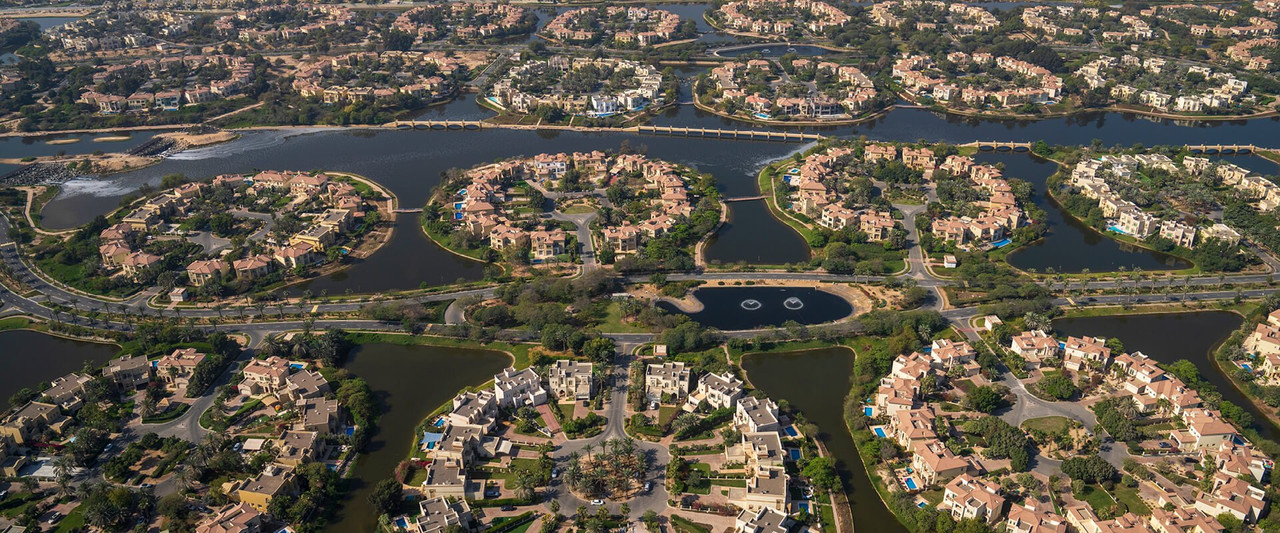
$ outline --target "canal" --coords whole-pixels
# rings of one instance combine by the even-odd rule
[[[0,365],[4,370],[0,375],[0,401],[6,400],[15,393],[24,388],[35,390],[40,383],[47,382],[72,372],[78,372],[88,363],[96,368],[111,359],[120,350],[116,345],[73,340],[29,330],[0,331],[0,346],[5,346],[5,350],[0,350]]]
[[[446,168],[464,168],[501,158],[539,153],[618,149],[624,143],[653,157],[678,162],[715,175],[725,197],[758,195],[756,177],[761,167],[810,145],[640,135],[628,133],[490,130],[472,131],[406,131],[301,129],[245,132],[238,141],[180,153],[146,169],[99,178],[81,178],[65,183],[59,196],[44,209],[43,224],[54,229],[76,226],[117,207],[120,199],[144,184],[156,185],[164,174],[181,173],[195,178],[265,169],[327,169],[360,173],[389,187],[406,207],[422,205]],[[868,124],[820,130],[830,135],[864,135],[874,140],[947,141],[1044,139],[1051,143],[1087,144],[1095,137],[1108,144],[1248,143],[1280,134],[1280,118],[1182,125],[1112,112],[1031,122],[964,119],[917,109],[897,109]],[[1049,215],[1050,237],[1039,245],[1011,255],[1010,261],[1024,268],[1104,271],[1123,265],[1155,270],[1177,267],[1165,256],[1128,248],[1072,223],[1044,198],[1043,182],[1054,167],[1022,153],[981,154],[984,160],[1005,162],[1010,177],[1024,178],[1036,185],[1038,201]],[[407,214],[389,247],[345,274],[312,283],[332,293],[416,288],[423,282],[436,283],[479,278],[483,269],[467,266],[415,233],[416,220]],[[729,203],[728,222],[706,247],[707,260],[720,263],[786,264],[808,260],[810,251],[800,235],[770,215],[763,201]],[[673,116],[692,126],[742,128],[750,126],[679,105],[655,121],[670,123]],[[425,111],[435,118],[473,118],[480,109],[472,100],[463,100]],[[14,157],[47,151],[49,145],[10,138],[0,142],[0,152]],[[103,143],[80,142],[68,148]]]
[[[850,377],[853,372],[854,353],[847,348],[836,347],[805,351],[773,354],[748,354],[744,356],[741,365],[752,385],[776,400],[784,399],[821,430],[818,436],[834,459],[852,508],[854,531],[884,533],[907,533],[905,529],[880,499],[858,455],[858,451],[843,418],[843,400],[851,388]]]
[[[346,533],[375,533],[377,517],[367,498],[376,482],[391,476],[396,465],[407,456],[411,442],[415,441],[413,431],[425,417],[465,387],[479,385],[511,363],[511,358],[503,352],[416,345],[409,346],[376,343],[360,345],[353,349],[344,368],[365,380],[379,401],[382,411],[377,430],[351,471],[347,485],[348,492],[326,531]]]
[[[1053,321],[1053,328],[1063,335],[1082,336],[1086,335],[1120,339],[1128,352],[1139,351],[1159,362],[1166,364],[1185,359],[1195,364],[1204,379],[1215,386],[1224,399],[1243,408],[1254,417],[1258,431],[1265,438],[1273,440],[1280,436],[1280,431],[1230,380],[1218,367],[1212,353],[1245,320],[1240,315],[1225,310],[1175,313],[1122,316],[1107,316],[1057,319]]]

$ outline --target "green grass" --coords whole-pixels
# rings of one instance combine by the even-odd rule
[[[1124,504],[1130,512],[1140,515],[1151,515],[1151,510],[1142,500],[1139,495],[1139,490],[1136,486],[1132,488],[1116,485],[1113,491],[1116,500]]]
[[[1243,300],[1238,305],[1229,300],[1224,300],[1219,302],[1192,302],[1187,305],[1175,304],[1138,305],[1127,308],[1120,306],[1105,306],[1077,308],[1064,307],[1064,314],[1061,318],[1073,318],[1171,313],[1182,313],[1197,310],[1212,308],[1217,310],[1232,311],[1246,316],[1257,304],[1257,300]],[[1181,294],[1178,290],[1172,294]]]
[[[1071,423],[1070,419],[1062,416],[1049,416],[1037,418],[1029,419],[1022,423],[1022,427],[1029,430],[1034,429],[1040,430],[1049,433],[1059,433],[1064,432],[1070,427]]]
[[[561,403],[557,404],[557,408],[561,411],[562,415],[565,420],[572,420],[574,417],[576,402],[570,402],[566,403]]]
[[[364,332],[348,332],[348,339],[355,344],[364,344],[381,343],[408,346],[413,345],[424,345],[505,352],[513,356],[515,368],[521,369],[530,366],[529,349],[538,344],[515,344],[504,342],[497,342],[481,343],[469,340],[446,337],[422,336],[412,336],[404,334]]]
[[[660,406],[659,411],[657,425],[660,427],[664,427],[680,413],[680,408],[673,406]]]
[[[75,531],[80,531],[83,527],[85,523],[84,510],[84,506],[80,505],[67,514],[59,523],[56,529],[54,529],[54,533],[69,533]]]
[[[605,307],[605,314],[598,326],[601,332],[628,333],[640,333],[649,332],[648,328],[633,322],[623,322],[619,303],[615,301],[609,301]]]
[[[1110,495],[1102,488],[1095,484],[1085,485],[1083,491],[1079,494],[1075,494],[1076,498],[1087,502],[1095,512],[1099,512],[1111,506],[1114,502]]]
[[[143,417],[142,424],[157,424],[171,421],[181,416],[187,412],[191,405],[184,403],[177,403],[172,405],[162,413],[149,417]]]
[[[709,481],[711,485],[726,487],[745,488],[746,486],[746,479],[714,479]]]
[[[670,522],[672,527],[676,533],[711,533],[711,526],[694,522],[673,513],[670,518]]]
[[[0,331],[23,329],[31,327],[32,323],[27,317],[8,317],[10,318],[0,319]]]

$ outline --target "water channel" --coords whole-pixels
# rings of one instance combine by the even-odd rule
[[[776,400],[784,399],[820,429],[819,437],[835,460],[837,471],[843,481],[852,509],[854,531],[885,533],[906,533],[905,529],[879,498],[858,455],[858,451],[843,419],[843,400],[851,388],[850,377],[853,372],[854,353],[846,348],[838,347],[776,354],[746,354],[741,365],[752,385]]]
[[[38,384],[52,380],[72,372],[79,372],[87,361],[96,367],[104,364],[120,350],[116,345],[73,340],[28,330],[0,331],[0,345],[5,347],[0,356],[0,368],[5,369],[0,375],[0,400],[6,399],[23,388],[35,390]]]
[[[375,513],[366,497],[378,481],[390,477],[396,465],[407,457],[414,430],[425,417],[465,387],[481,384],[512,362],[510,357],[502,352],[427,346],[405,346],[376,343],[357,346],[350,354],[344,368],[367,382],[382,407],[378,429],[372,436],[366,450],[352,469],[347,486],[348,492],[326,531],[346,533],[373,533],[377,530]]]
[[[1260,434],[1265,438],[1274,439],[1280,436],[1280,431],[1230,380],[1217,366],[1212,353],[1229,335],[1243,323],[1243,318],[1236,313],[1224,311],[1203,311],[1197,312],[1123,316],[1109,316],[1057,319],[1052,325],[1060,334],[1080,336],[1086,335],[1119,339],[1130,352],[1139,351],[1161,363],[1171,363],[1184,359],[1194,363],[1204,379],[1215,386],[1224,399],[1243,408],[1253,416]]]
[[[703,310],[691,313],[684,313],[692,319],[705,325],[723,330],[745,330],[781,325],[790,320],[806,325],[831,322],[845,318],[854,312],[852,305],[843,298],[832,293],[812,288],[800,287],[705,287],[696,289],[692,293],[692,297],[703,304]],[[679,308],[669,302],[661,301],[656,305],[665,310],[675,313],[682,313]]]
[[[623,142],[646,150],[649,156],[676,161],[715,175],[726,198],[758,195],[755,177],[764,165],[802,149],[808,145],[639,135],[627,133],[489,130],[473,131],[408,131],[296,128],[283,130],[246,132],[236,142],[183,152],[145,169],[98,178],[79,178],[63,184],[63,192],[44,209],[43,224],[54,229],[79,225],[118,206],[119,199],[146,183],[156,185],[163,175],[176,172],[199,178],[258,169],[328,169],[360,173],[388,186],[407,208],[423,204],[445,168],[472,166],[499,158],[540,153],[617,149]],[[897,109],[868,124],[822,130],[826,135],[863,135],[878,140],[967,142],[971,140],[1042,140],[1062,144],[1087,144],[1096,137],[1106,144],[1250,143],[1280,134],[1280,118],[1181,125],[1116,113],[1101,113],[1037,121],[995,121],[952,117],[918,109]],[[405,215],[390,247],[345,273],[312,284],[334,292],[417,288],[424,280],[430,283],[479,278],[482,269],[473,268],[415,234],[412,215]],[[709,262],[779,264],[808,260],[808,246],[798,234],[770,215],[763,201],[729,203],[728,222],[705,249]],[[1143,251],[1125,251],[1119,244],[1066,221],[1056,209],[1042,203],[1050,217],[1051,235],[1041,245],[1011,256],[1017,266],[1042,269],[1051,266],[1061,271],[1105,270],[1122,265],[1154,270],[1171,267],[1162,256]],[[1010,176],[1037,183],[1038,201],[1043,203],[1043,180],[1054,168],[1023,153],[992,153],[979,156],[986,161],[1005,161]],[[748,128],[745,124],[700,112],[690,106],[677,106],[654,121],[706,127]],[[473,118],[488,113],[468,99],[429,109],[424,113],[435,118]],[[0,141],[0,153],[14,157],[47,152],[49,145],[12,138]],[[135,140],[147,134],[134,133]]]

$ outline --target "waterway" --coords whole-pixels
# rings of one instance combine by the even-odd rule
[[[804,287],[705,287],[694,290],[691,296],[703,304],[703,309],[695,313],[684,313],[692,319],[707,326],[725,330],[745,330],[771,326],[779,326],[788,321],[793,321],[806,325],[832,322],[849,316],[853,311],[853,306],[843,298],[835,294],[817,289]],[[667,302],[658,302],[659,307],[672,313],[682,313],[677,307]]]
[[[763,57],[778,58],[788,54],[794,54],[800,56],[812,56],[833,55],[837,53],[820,47],[805,45],[792,45],[785,43],[768,43],[719,52],[716,54],[723,57],[738,57],[750,54],[758,54]]]
[[[746,354],[741,365],[752,385],[776,400],[784,399],[820,429],[819,437],[835,460],[837,471],[843,482],[852,508],[854,531],[884,533],[907,533],[905,529],[879,498],[858,455],[858,451],[843,419],[843,399],[851,388],[850,377],[853,372],[854,353],[846,348],[826,348],[806,351],[774,354]]]
[[[1259,433],[1265,438],[1274,439],[1280,436],[1280,431],[1230,380],[1217,366],[1212,353],[1229,335],[1243,323],[1243,318],[1235,313],[1224,311],[1203,311],[1199,312],[1122,316],[1107,316],[1060,319],[1053,321],[1053,328],[1063,335],[1081,336],[1086,335],[1120,339],[1128,352],[1139,351],[1161,363],[1170,363],[1185,359],[1195,364],[1204,379],[1215,386],[1224,399],[1243,408],[1254,416]]]
[[[1044,238],[1010,254],[1006,259],[1012,266],[1044,272],[1051,268],[1058,272],[1075,273],[1088,269],[1093,272],[1115,271],[1122,267],[1129,269],[1140,268],[1147,271],[1188,268],[1190,263],[1173,256],[1123,243],[1104,236],[1071,216],[1047,194],[1047,180],[1058,168],[1056,163],[1025,153],[1003,152],[980,152],[973,158],[978,162],[988,164],[1004,163],[1006,176],[1030,182],[1034,187],[1034,203],[1046,213],[1048,229]]]
[[[367,499],[375,483],[391,476],[396,465],[407,456],[415,427],[436,408],[448,401],[464,387],[482,384],[511,362],[510,357],[502,352],[427,346],[405,346],[378,343],[361,345],[353,349],[344,368],[367,382],[383,408],[379,426],[348,478],[348,492],[327,529],[331,532],[352,533],[375,533],[377,517]]]
[[[91,177],[68,181],[59,196],[44,209],[43,224],[55,229],[79,225],[118,206],[119,199],[146,183],[157,185],[164,174],[179,172],[195,178],[260,169],[329,169],[363,174],[389,187],[406,207],[423,204],[445,168],[468,167],[508,156],[618,148],[624,142],[655,157],[676,161],[715,175],[725,197],[758,195],[755,177],[764,165],[810,145],[655,136],[608,132],[517,131],[492,129],[477,131],[407,131],[299,128],[283,130],[246,132],[235,142],[182,152],[146,169],[99,178]],[[1106,145],[1154,144],[1251,143],[1280,136],[1280,118],[1184,125],[1116,113],[1100,113],[1039,121],[997,121],[961,118],[918,109],[897,109],[872,122],[856,126],[820,129],[825,134],[884,140],[962,142],[974,140],[1044,140],[1058,144],[1088,144],[1097,137]],[[1042,245],[1011,256],[1011,261],[1024,268],[1103,271],[1123,265],[1155,270],[1172,267],[1160,255],[1121,248],[1119,244],[1070,223],[1043,198],[1043,180],[1053,171],[1052,165],[1015,152],[982,154],[984,161],[1005,161],[1009,175],[1037,183],[1038,200],[1049,214],[1050,236]],[[482,269],[458,266],[457,259],[425,240],[404,221],[389,247],[347,274],[322,283],[330,292],[417,288],[424,279],[452,281],[461,276],[475,280]],[[705,249],[710,262],[780,264],[808,260],[808,246],[798,234],[770,215],[763,201],[729,203],[728,222]],[[745,129],[753,126],[698,111],[691,106],[677,106],[655,119],[657,123]],[[488,114],[470,98],[426,110],[426,115],[443,119],[474,118]],[[0,141],[0,155],[11,157],[47,154],[53,145],[11,138]],[[62,146],[69,150],[123,145],[116,143],[81,142]],[[403,251],[385,263],[377,263],[378,255],[390,255],[391,250]],[[417,272],[402,267],[412,263]],[[134,141],[147,134],[134,133]]]
[[[16,136],[0,137],[0,158],[17,158],[62,155],[69,156],[91,154],[97,151],[112,152],[125,152],[149,140],[162,131],[156,130],[104,133],[58,134],[35,136]],[[50,141],[66,140],[75,139],[75,142],[50,144]],[[119,137],[128,137],[124,140],[112,140],[100,141],[94,139],[113,139]]]
[[[0,366],[5,370],[0,375],[0,400],[6,400],[13,394],[24,388],[35,390],[40,383],[47,382],[72,372],[80,371],[88,361],[96,368],[111,359],[119,350],[116,345],[73,340],[28,330],[0,331],[0,346],[4,346],[6,350],[0,350]]]

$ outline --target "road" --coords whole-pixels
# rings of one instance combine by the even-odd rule
[[[602,433],[594,437],[568,441],[555,450],[553,456],[561,467],[573,453],[579,453],[588,447],[599,449],[606,440],[629,438],[625,431],[628,372],[632,359],[630,352],[640,344],[631,342],[619,343],[620,353],[615,356],[615,363],[611,369],[608,389],[599,393],[608,395],[604,415],[609,419]],[[650,469],[645,479],[652,482],[652,490],[642,491],[629,499],[621,501],[611,501],[606,504],[613,513],[619,513],[619,506],[624,502],[628,505],[632,516],[638,516],[649,510],[660,513],[666,510],[669,496],[665,488],[665,465],[671,460],[666,446],[636,439],[636,448],[648,454]],[[549,489],[549,497],[558,501],[563,513],[572,514],[581,504],[593,511],[596,506],[574,495],[557,479]]]

